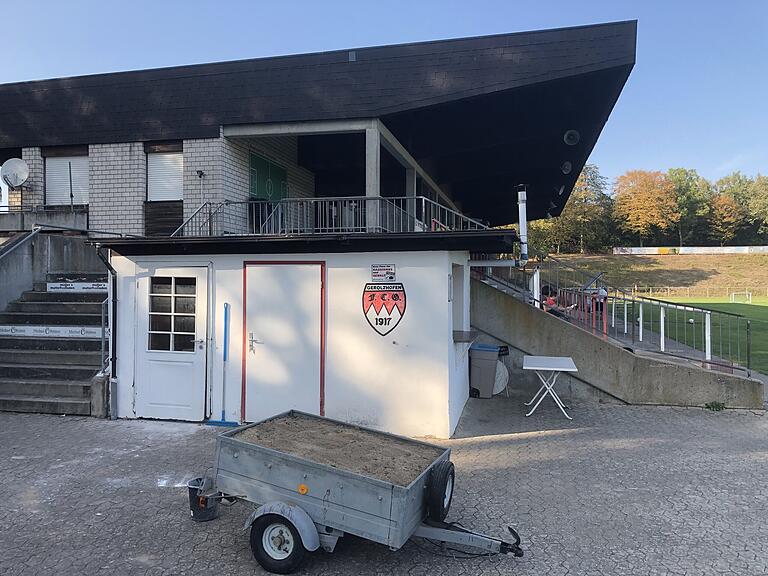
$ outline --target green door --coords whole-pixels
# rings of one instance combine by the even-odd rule
[[[288,188],[287,175],[286,169],[255,154],[250,154],[250,199],[256,199],[267,200],[276,202],[287,197]]]

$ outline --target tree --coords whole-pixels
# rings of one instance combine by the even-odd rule
[[[673,168],[667,172],[667,176],[673,187],[680,217],[677,224],[677,230],[679,246],[683,246],[684,242],[699,239],[705,235],[703,225],[708,217],[712,194],[712,187],[710,183],[693,169]]]
[[[638,237],[642,246],[644,240],[660,232],[664,232],[675,228],[680,220],[680,213],[677,203],[673,184],[664,173],[635,170],[618,177],[614,188],[615,194],[614,214],[620,227],[627,232]]]
[[[546,234],[548,244],[558,253],[563,250],[580,252],[601,250],[606,248],[609,242],[610,226],[611,199],[606,192],[607,188],[607,179],[601,175],[596,165],[587,164],[581,172],[565,206],[560,216],[550,220],[551,224],[540,226],[541,232]]]
[[[721,193],[713,197],[711,204],[710,218],[709,223],[709,234],[711,238],[722,246],[733,240],[742,225],[744,221],[743,212],[733,197],[727,194]]]
[[[752,193],[748,206],[751,218],[757,223],[757,232],[764,236],[768,235],[768,176],[758,174],[753,182]]]

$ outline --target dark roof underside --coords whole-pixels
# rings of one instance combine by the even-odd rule
[[[513,229],[483,231],[381,234],[325,235],[258,237],[235,236],[183,238],[139,238],[97,239],[93,241],[124,256],[203,254],[284,254],[427,251],[466,251],[491,254],[511,253],[517,237]]]
[[[467,213],[497,225],[516,219],[513,197],[515,184],[528,184],[531,218],[558,215],[635,62],[636,22],[619,23],[362,49],[330,52],[0,85],[0,148],[218,137],[220,125],[379,117]],[[562,135],[572,128],[582,135],[576,146],[565,145]],[[561,164],[571,162],[571,173],[563,174]]]

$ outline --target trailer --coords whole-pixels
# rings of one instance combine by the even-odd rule
[[[220,501],[231,503],[242,501],[257,505],[243,527],[249,529],[252,553],[263,568],[273,573],[286,574],[297,570],[307,553],[320,549],[332,553],[339,538],[348,533],[398,549],[414,536],[443,544],[460,544],[488,554],[501,553],[522,556],[519,535],[508,526],[513,542],[481,534],[445,520],[451,504],[455,482],[455,471],[450,459],[450,449],[298,411],[290,411],[259,422],[242,426],[223,433],[217,439],[212,476],[197,479],[190,484],[190,505],[193,519],[201,521],[215,519]]]

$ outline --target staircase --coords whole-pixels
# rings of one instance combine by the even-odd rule
[[[23,293],[22,297],[10,303],[0,315],[0,410],[26,412],[78,415],[90,415],[90,380],[101,368],[102,361],[100,336],[102,303],[107,293],[61,292],[47,292],[47,283],[35,283],[34,290]],[[89,282],[106,280],[92,275],[72,275],[47,277],[48,282],[66,281]],[[66,326],[69,333],[52,336],[45,334],[62,330]]]

